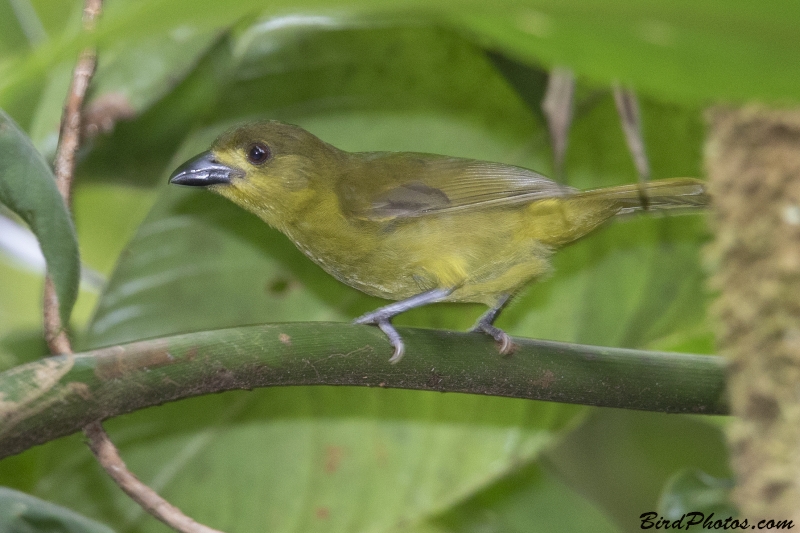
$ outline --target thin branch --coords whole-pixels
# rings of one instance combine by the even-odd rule
[[[550,72],[545,96],[541,104],[542,110],[547,120],[554,158],[554,169],[556,178],[560,181],[564,182],[563,167],[567,147],[569,132],[573,116],[575,80],[571,70],[561,67],[556,67]]]
[[[80,144],[81,112],[88,87],[96,67],[96,52],[89,48],[82,52],[74,69],[72,79],[62,115],[62,119],[54,165],[54,171],[57,187],[68,208],[71,204],[71,190],[75,167],[75,157]],[[45,336],[51,354],[67,354],[72,353],[70,341],[60,318],[54,284],[48,274],[45,284],[43,309]],[[87,31],[93,29],[102,7],[102,0],[87,0],[84,9],[84,27]]]
[[[178,531],[190,533],[221,533],[220,531],[198,523],[183,514],[130,472],[99,421],[85,427],[84,432],[89,440],[88,445],[109,474],[123,491],[149,513],[169,526]]]
[[[500,356],[493,341],[483,334],[399,328],[407,346],[407,355],[397,366],[387,363],[392,350],[379,328],[341,323],[287,323],[251,326],[173,336],[109,347],[74,355],[53,357],[11,369],[0,375],[0,458],[75,432],[87,424],[169,401],[230,390],[293,385],[342,385],[399,388],[445,392],[457,392],[676,413],[726,414],[725,387],[726,360],[719,357],[589,346],[515,338],[516,352],[509,356]]]
[[[67,205],[71,205],[71,189],[75,166],[75,157],[80,144],[81,120],[81,114],[86,94],[97,63],[96,51],[92,47],[83,50],[73,71],[73,75],[63,113],[58,145],[54,165],[57,186]],[[102,0],[86,0],[84,7],[83,25],[86,31],[93,30],[102,9]]]
[[[640,183],[650,180],[650,166],[644,143],[638,99],[635,92],[616,83],[613,88],[613,93],[616,106],[621,122],[627,143],[636,167]]]
[[[650,204],[645,183],[650,179],[650,168],[642,132],[640,113],[638,99],[635,92],[631,89],[625,88],[618,84],[614,84],[613,91],[616,107],[621,121],[627,144],[634,161],[638,176],[639,195],[642,207],[647,210]]]
[[[63,328],[59,312],[59,305],[53,282],[49,274],[45,280],[43,302],[44,335],[51,355],[69,354],[73,353],[68,335],[64,328]]]
[[[84,6],[83,19],[84,29],[91,32],[94,28],[97,20],[101,14],[102,8],[103,0],[85,0]]]
[[[122,490],[154,517],[181,533],[221,533],[191,519],[144,484],[129,471],[100,423],[95,420],[84,427],[84,432],[89,440],[88,444],[101,466]],[[82,51],[75,67],[63,113],[58,145],[54,163],[54,171],[57,187],[68,208],[71,204],[71,192],[76,162],[76,155],[80,145],[82,113],[85,97],[97,65],[97,55],[94,49],[88,48]],[[43,311],[45,335],[51,354],[60,354],[69,356],[73,353],[70,340],[60,318],[58,300],[52,280],[49,274],[45,281]],[[92,31],[102,10],[102,0],[85,0],[83,22],[85,31]]]
[[[73,76],[63,114],[58,146],[54,163],[54,170],[57,186],[68,207],[71,202],[71,188],[75,165],[75,157],[80,144],[81,120],[81,112],[88,87],[96,66],[96,52],[92,49],[86,49],[81,54],[73,72]]]

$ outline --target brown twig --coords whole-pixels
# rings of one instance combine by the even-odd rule
[[[99,17],[102,10],[102,0],[85,0],[83,18],[84,30],[91,31],[94,29],[96,21]]]
[[[613,93],[615,102],[629,149],[633,158],[640,182],[647,182],[650,178],[650,167],[644,143],[638,99],[635,92],[631,89],[615,84],[613,88]]]
[[[75,165],[75,156],[80,145],[81,111],[87,90],[96,66],[96,52],[92,49],[87,49],[82,52],[73,71],[73,75],[63,112],[58,144],[54,164],[54,171],[57,187],[68,208],[71,204],[71,191]],[[48,274],[45,282],[43,311],[44,317],[45,338],[52,355],[72,353],[70,342],[59,314],[58,303],[53,282]],[[88,30],[93,28],[95,20],[101,9],[101,0],[87,0],[84,12],[84,27]]]
[[[87,49],[82,52],[73,71],[73,75],[63,112],[58,144],[54,164],[54,171],[57,187],[68,208],[71,203],[71,191],[75,165],[75,156],[80,144],[81,111],[87,90],[96,66],[96,52],[92,49]],[[59,314],[58,301],[52,279],[47,275],[44,290],[44,304],[43,308],[45,336],[50,352],[54,355],[72,353],[70,342]],[[101,0],[87,0],[84,10],[84,27],[88,30],[92,30],[102,6]]]
[[[57,186],[67,205],[71,204],[71,188],[75,165],[75,156],[80,144],[81,120],[81,113],[86,94],[97,63],[96,51],[92,48],[87,48],[82,52],[74,69],[72,79],[63,113],[57,150],[54,165]],[[86,0],[84,7],[83,20],[84,30],[89,31],[94,29],[96,21],[102,9],[102,0]]]
[[[198,523],[186,516],[133,475],[127,468],[118,451],[99,422],[95,422],[85,427],[84,432],[89,440],[88,444],[92,451],[120,488],[149,513],[174,529],[182,532],[193,533],[222,533],[217,530]]]
[[[92,49],[86,49],[81,54],[74,70],[69,92],[63,113],[59,141],[54,164],[54,171],[58,189],[68,206],[71,202],[71,184],[75,166],[75,156],[80,143],[81,110],[90,81],[96,66],[96,52]]]
[[[613,88],[613,93],[616,106],[621,122],[627,145],[631,153],[638,174],[639,194],[642,206],[646,210],[649,206],[649,199],[647,194],[646,183],[650,178],[650,167],[644,143],[638,99],[634,90],[615,84]]]
[[[99,421],[87,425],[84,430],[90,448],[100,464],[121,489],[150,514],[181,533],[222,533],[218,531],[197,523],[161,497],[129,471]],[[86,94],[97,64],[97,57],[95,49],[87,48],[82,52],[74,69],[71,83],[63,112],[58,145],[54,163],[54,171],[57,187],[66,205],[70,208],[72,183],[75,169],[75,157],[80,145],[82,110]],[[45,281],[43,311],[45,338],[52,355],[73,353],[70,340],[60,318],[58,300],[52,280],[48,274]],[[85,31],[91,31],[102,9],[102,0],[85,0],[83,23]]]
[[[561,67],[555,67],[549,76],[546,93],[541,105],[542,111],[546,115],[554,157],[554,170],[556,179],[562,182],[564,181],[563,166],[567,147],[569,131],[573,116],[575,80],[573,73],[568,69]]]
[[[54,355],[69,354],[73,353],[68,335],[62,325],[59,310],[58,300],[51,277],[48,275],[45,280],[43,302],[44,336],[51,354]]]

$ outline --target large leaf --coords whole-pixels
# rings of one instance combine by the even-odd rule
[[[66,0],[54,3],[50,0],[24,0],[25,3],[29,4],[28,12],[30,17],[35,16],[38,20],[46,36],[51,39],[58,38],[63,32],[73,30],[80,27],[83,15],[84,3],[82,0]],[[11,3],[24,3],[15,1]]]
[[[0,201],[20,216],[37,236],[58,296],[62,323],[66,325],[77,296],[80,273],[80,265],[77,241],[73,224],[63,200],[57,188],[50,168],[25,135],[6,113],[0,110]]]
[[[40,357],[48,351],[42,333],[42,319],[40,297],[42,292],[43,280],[41,276],[21,269],[7,261],[5,257],[0,256],[0,303],[0,369],[4,370]]]
[[[588,500],[571,489],[551,473],[539,466],[532,465],[513,474],[452,509],[444,515],[435,519],[432,523],[446,531],[456,533],[482,533],[486,532],[521,533],[539,532],[554,533],[567,533],[589,531],[597,533],[609,533],[621,531],[606,515]]]
[[[226,531],[390,531],[399,526],[409,527],[448,509],[472,493],[532,460],[581,409],[561,404],[435,393],[331,387],[293,387],[234,393],[194,399],[132,414],[105,424],[130,468],[143,480],[196,519]],[[167,531],[123,495],[97,466],[78,438],[69,438],[3,461],[0,476],[4,478],[29,456],[38,454],[41,475],[36,484],[37,494],[114,525],[121,531]]]
[[[599,409],[593,411],[584,424],[547,452],[546,460],[568,485],[605,509],[610,516],[627,531],[640,531],[640,514],[652,511],[667,515],[663,492],[668,481],[672,481],[676,471],[699,469],[719,477],[730,477],[724,436],[720,430],[694,417],[690,417],[614,409]],[[705,511],[716,510],[701,504],[701,498],[692,500],[685,493],[679,503],[685,508],[672,518],[675,508],[669,509],[671,519],[678,518],[693,505],[698,505],[690,510]]]
[[[10,55],[15,52],[19,53],[24,50],[31,44],[21,24],[18,22],[13,3],[11,2],[5,2],[0,5],[0,60],[5,57]]]
[[[34,55],[50,47],[54,42],[67,43],[82,26],[83,1],[71,0],[53,3],[47,0],[24,0],[4,3],[13,11],[13,16],[0,16],[3,26],[7,25],[11,31],[1,32],[5,38],[12,39],[17,32],[23,33],[31,48],[23,47],[15,55],[0,55],[0,67],[14,64],[14,57],[27,48]],[[42,68],[33,76],[28,77],[18,85],[8,99],[4,99],[0,105],[26,131],[30,131],[29,126],[38,106],[38,100],[47,80],[52,77],[55,70],[63,72],[70,70],[77,56],[77,47],[74,54],[68,53],[58,60],[48,64],[40,64]],[[66,94],[66,86],[60,96],[62,105]]]
[[[473,0],[399,1],[351,0],[272,1],[268,13],[274,16],[315,10],[335,24],[342,14],[417,11],[467,29],[479,41],[531,62],[568,65],[582,75],[605,85],[619,79],[670,100],[696,103],[715,98],[784,100],[796,101],[800,73],[784,66],[796,64],[799,59],[795,23],[800,17],[798,3],[787,0],[775,0],[755,4],[746,0],[725,1],[658,1],[645,3],[634,0],[572,0],[566,1],[538,0],[493,2],[490,6]],[[119,2],[108,5],[97,38],[104,42],[182,27],[209,29],[222,28],[244,17],[250,18],[265,8],[262,1],[250,0],[231,2],[175,0],[150,0],[136,3]],[[86,38],[77,37],[56,41],[8,63],[0,81],[0,106],[21,94],[52,65],[75,54]],[[281,25],[292,25],[293,16],[282,17]]]
[[[121,120],[129,120],[145,111],[175,87],[193,68],[198,60],[207,50],[216,37],[213,33],[200,33],[186,29],[166,34],[149,35],[146,39],[116,41],[110,46],[99,51],[97,70],[92,80],[91,92],[86,100],[82,127],[85,132],[84,141],[90,140],[99,134],[108,133]],[[72,69],[74,61],[70,58],[50,70],[30,126],[31,138],[41,153],[51,158],[55,153],[63,104],[72,78]]]
[[[605,84],[621,81],[632,84],[642,92],[673,101],[698,104],[713,99],[797,101],[796,87],[800,79],[797,73],[787,73],[784,66],[800,60],[800,51],[795,45],[795,21],[800,19],[800,5],[795,2],[780,0],[754,4],[745,0],[724,1],[708,0],[702,1],[572,0],[566,1],[535,0],[515,3],[507,9],[495,9],[490,13],[479,9],[455,11],[454,19],[472,31],[486,43],[528,62],[542,62],[549,65],[567,65],[580,75]]]

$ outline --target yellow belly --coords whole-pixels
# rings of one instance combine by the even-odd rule
[[[284,231],[306,255],[339,280],[370,295],[398,301],[435,288],[453,290],[446,301],[477,302],[493,306],[499,296],[514,293],[527,283],[549,273],[551,253],[560,246],[585,234],[611,215],[603,209],[589,210],[591,220],[585,220],[585,205],[577,217],[570,202],[544,200],[528,204],[492,209],[459,211],[384,221],[347,220],[342,214],[317,220],[312,216]]]

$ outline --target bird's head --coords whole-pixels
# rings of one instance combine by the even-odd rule
[[[261,217],[273,226],[280,227],[282,221],[300,206],[308,202],[316,190],[332,177],[331,170],[337,168],[339,160],[345,154],[301,128],[275,121],[261,121],[240,126],[225,132],[213,144],[210,150],[197,155],[176,169],[169,179],[170,183],[182,185],[208,188]]]

